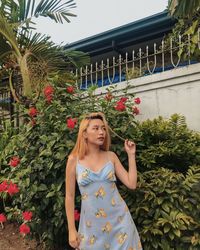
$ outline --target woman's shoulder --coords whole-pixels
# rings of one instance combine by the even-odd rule
[[[114,161],[116,156],[116,154],[112,151],[107,151],[108,157],[110,160]]]
[[[67,163],[68,161],[68,164],[72,165],[70,164],[75,165],[77,163],[78,157],[74,155],[69,155],[68,158]]]

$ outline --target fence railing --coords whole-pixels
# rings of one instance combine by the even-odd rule
[[[8,78],[4,78],[6,79],[2,80],[2,85],[0,88],[0,131],[3,130],[6,125],[7,122],[10,121],[11,126],[15,127],[19,127],[19,114],[14,105],[15,102],[9,87],[9,80]],[[15,87],[16,85],[18,90],[21,89],[21,83],[18,77],[15,77],[13,80]]]
[[[95,86],[101,87],[143,76],[150,75],[183,66],[195,63],[200,62],[200,56],[195,57],[194,51],[198,51],[198,55],[200,48],[200,27],[197,33],[196,44],[190,35],[186,37],[180,35],[179,37],[161,41],[160,45],[155,43],[151,46],[147,46],[124,54],[117,57],[109,58],[98,63],[89,65],[83,68],[77,69],[75,73],[77,77],[77,85],[82,89],[86,89],[91,86],[97,85]],[[18,126],[19,122],[19,117],[17,111],[13,107],[14,100],[13,99],[7,83],[7,88],[2,88],[0,85],[0,130],[4,121],[10,119],[14,126]],[[19,85],[19,80],[17,79],[15,84]]]
[[[131,79],[147,75],[151,75],[160,72],[195,63],[199,61],[199,58],[195,58],[194,53],[194,42],[192,45],[192,38],[190,35],[184,36],[179,35],[177,38],[171,38],[163,41],[158,45],[154,42],[153,46],[146,46],[145,48],[141,48],[137,51],[128,52],[123,55],[119,55],[119,57],[108,58],[105,60],[103,60],[99,63],[92,64],[80,69],[81,70],[76,70],[77,82],[78,86],[82,89],[86,89],[90,86],[96,85],[100,87],[106,86],[114,83],[121,82],[127,79]],[[200,27],[197,33],[197,41],[195,49],[200,50]]]

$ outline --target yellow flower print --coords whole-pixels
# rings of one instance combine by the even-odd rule
[[[131,247],[129,247],[128,250],[137,250],[135,248]]]
[[[119,233],[117,236],[118,243],[122,245],[124,243],[128,236],[126,233]]]
[[[115,206],[116,204],[114,197],[113,199],[112,197],[111,202],[112,206]]]
[[[125,205],[125,212],[127,212],[129,210],[127,205]]]
[[[81,233],[79,233],[79,235],[80,241],[84,241],[85,239],[84,235]]]
[[[86,200],[88,198],[88,194],[87,193],[83,193],[81,196],[81,200]]]
[[[86,221],[86,226],[90,228],[92,225],[91,221]]]
[[[88,171],[86,170],[84,170],[81,175],[81,176],[83,179],[88,177]]]
[[[99,208],[95,214],[96,218],[104,217],[105,219],[107,216],[107,214],[106,214],[104,209],[102,208],[100,208],[100,210]]]
[[[111,172],[110,170],[107,176],[109,180],[113,180],[114,178],[114,173],[111,169]]]
[[[123,216],[118,216],[117,220],[120,224],[122,222],[123,218]]]
[[[110,222],[108,222],[105,224],[106,225],[102,227],[102,232],[105,232],[110,233],[112,230],[112,224],[111,226]]]
[[[106,195],[105,191],[103,187],[100,187],[96,193],[95,191],[95,194],[96,198],[101,197],[102,198]]]
[[[117,185],[113,182],[111,185],[111,189],[114,190],[115,190],[116,186]]]
[[[110,244],[109,243],[105,243],[104,246],[104,250],[110,250]]]
[[[95,245],[93,244],[96,242],[97,238],[95,235],[91,235],[93,236],[90,236],[89,240],[89,244],[91,245]]]

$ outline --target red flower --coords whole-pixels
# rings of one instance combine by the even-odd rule
[[[125,104],[123,103],[125,102],[119,101],[118,101],[116,106],[115,107],[116,110],[119,111],[124,111],[126,108]]]
[[[53,96],[52,95],[48,95],[47,97],[46,95],[46,101],[50,104],[52,102]]]
[[[30,227],[28,225],[24,224],[23,223],[20,227],[20,233],[25,234],[25,235],[29,233],[30,233]]]
[[[79,221],[80,217],[80,212],[79,214],[78,210],[75,209],[74,214],[75,221]]]
[[[0,215],[0,222],[2,223],[7,221],[7,220],[6,216],[2,213]]]
[[[75,90],[73,86],[68,86],[66,89],[67,92],[71,94],[74,93],[74,89]]]
[[[19,187],[18,189],[17,184],[13,184],[11,181],[7,190],[7,192],[11,195],[19,192]]]
[[[48,96],[52,96],[52,95],[54,92],[54,88],[51,86],[49,85],[45,87],[43,91],[45,96],[48,97]]]
[[[31,107],[29,110],[29,112],[28,112],[31,117],[32,117],[36,116],[38,112],[36,108],[35,107]]]
[[[31,121],[31,125],[34,126],[36,125],[36,120],[33,118]]]
[[[105,95],[105,98],[107,101],[111,101],[113,99],[113,95],[109,92]]]
[[[140,104],[141,103],[141,99],[138,97],[134,99],[134,101],[136,104]]]
[[[137,115],[141,112],[140,111],[137,107],[133,106],[132,109],[134,114]]]
[[[3,192],[7,190],[8,186],[8,184],[6,180],[4,180],[0,185],[0,192]]]
[[[129,99],[126,97],[121,97],[119,101],[120,102],[124,103]]]
[[[22,213],[23,217],[24,220],[29,221],[32,219],[32,212],[26,211]]]
[[[13,157],[12,158],[9,163],[10,166],[12,167],[16,167],[20,162],[20,161],[19,157],[15,156]]]
[[[71,129],[73,129],[75,126],[77,122],[77,120],[75,117],[74,119],[70,118],[68,119],[67,120],[67,127]]]

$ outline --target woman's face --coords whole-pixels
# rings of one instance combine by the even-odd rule
[[[99,146],[103,145],[106,135],[106,129],[104,124],[102,120],[98,119],[92,119],[94,120],[90,120],[89,124],[86,130],[84,135],[87,140],[87,142],[92,144],[99,145]]]

